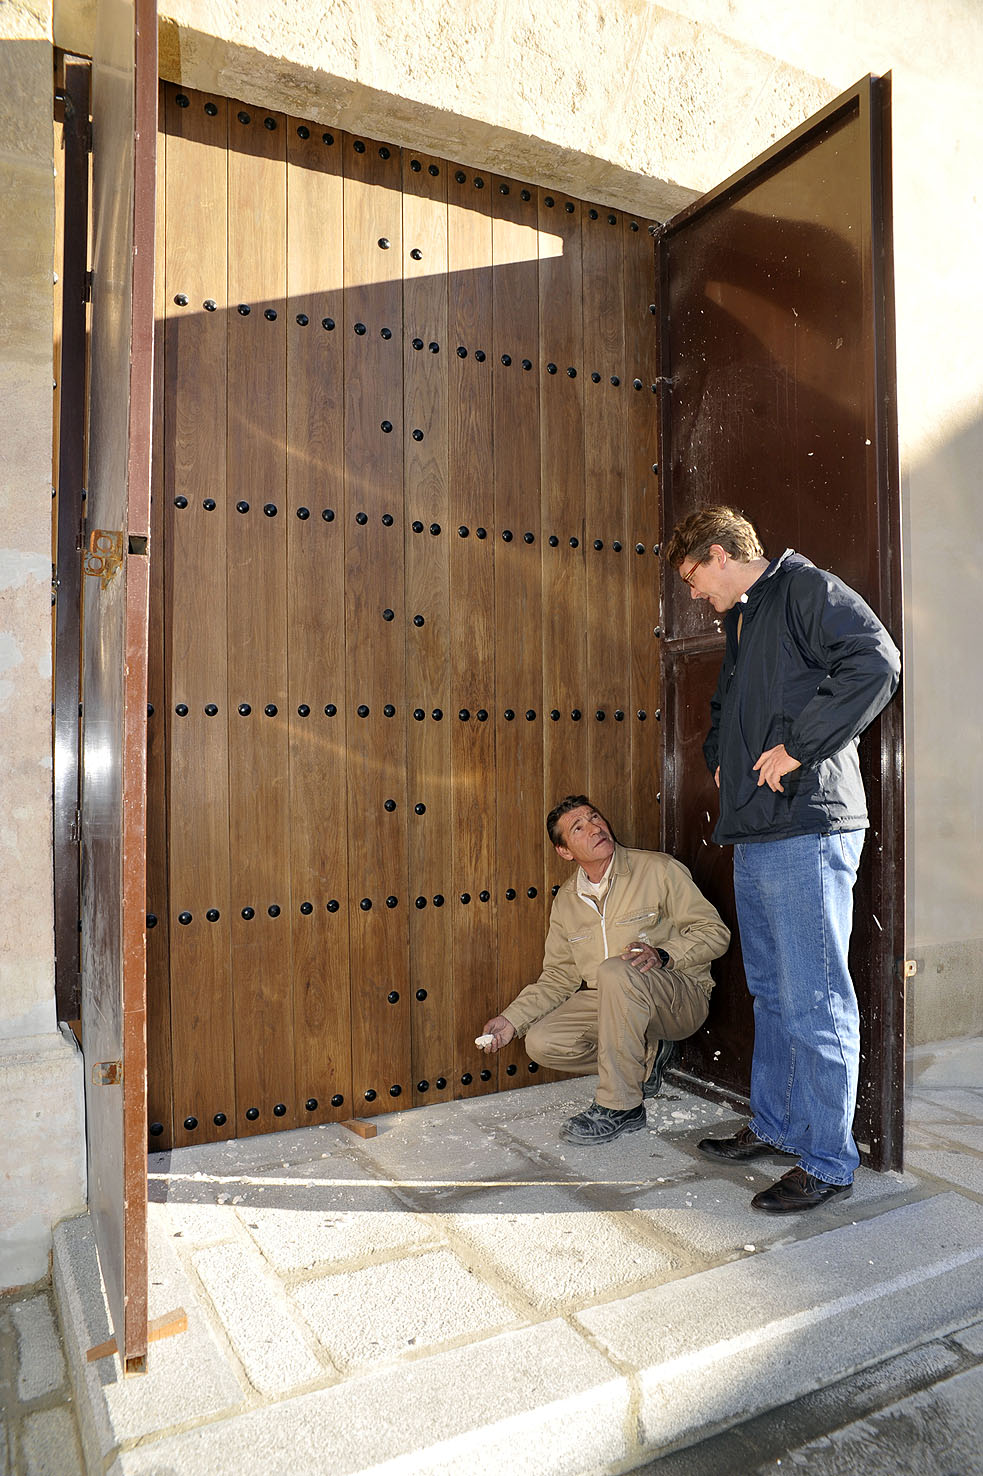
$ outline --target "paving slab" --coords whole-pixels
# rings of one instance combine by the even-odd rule
[[[412,1352],[420,1352],[451,1341],[488,1336],[521,1319],[523,1308],[513,1308],[479,1277],[470,1272],[450,1250],[441,1249],[362,1269],[307,1281],[293,1289],[294,1301],[336,1365],[346,1372],[364,1369]]]
[[[201,1308],[198,1297],[177,1260],[169,1236],[154,1213],[161,1208],[151,1204],[149,1239],[149,1316],[162,1316],[180,1307],[188,1313],[188,1331],[154,1344],[147,1375],[125,1378],[117,1355],[88,1363],[85,1352],[112,1336],[91,1223],[88,1216],[62,1222],[54,1231],[53,1281],[77,1398],[83,1446],[90,1468],[101,1471],[119,1442],[148,1435],[173,1422],[178,1411],[182,1419],[211,1418],[243,1405],[245,1395],[228,1357]]]
[[[349,1380],[343,1385],[280,1402],[273,1415],[262,1409],[123,1452],[111,1468],[108,1476],[162,1476],[166,1473],[206,1473],[210,1476],[258,1476],[283,1470],[287,1451],[290,1476],[497,1476],[579,1476],[625,1460],[629,1386],[606,1359],[562,1321],[552,1321],[406,1364],[395,1380],[390,1369]]]
[[[789,1452],[787,1466],[808,1476],[855,1476],[860,1470],[867,1476],[980,1476],[983,1471],[983,1367],[955,1375],[884,1410],[868,1415],[862,1420]],[[774,1462],[754,1467],[754,1476],[774,1473]]]
[[[696,1173],[696,1166],[691,1155],[679,1150],[656,1126],[624,1135],[605,1145],[582,1146],[566,1143],[560,1138],[559,1131],[563,1123],[571,1114],[568,1106],[551,1108],[517,1118],[507,1126],[510,1138],[533,1152],[545,1163],[556,1165],[557,1177],[576,1181],[615,1182],[631,1188],[681,1174]],[[649,1105],[647,1115],[653,1121],[658,1122],[657,1112]]]
[[[11,1318],[16,1331],[18,1348],[18,1371],[17,1390],[18,1398],[24,1402],[36,1400],[61,1388],[66,1380],[66,1368],[59,1334],[48,1296],[39,1295],[11,1306]]]
[[[613,1359],[639,1371],[641,1429],[644,1446],[655,1449],[691,1438],[695,1431],[720,1428],[788,1400],[965,1318],[968,1311],[983,1307],[983,1208],[951,1192],[889,1211],[870,1221],[838,1226],[836,1230],[579,1313],[575,1319]]]
[[[266,1273],[265,1264],[257,1250],[236,1244],[223,1244],[198,1251],[194,1256],[194,1266],[251,1385],[263,1395],[282,1395],[301,1386],[323,1381],[325,1374],[336,1371],[319,1358],[300,1319],[296,1317],[281,1282]]]
[[[239,1219],[268,1261],[279,1273],[288,1274],[360,1263],[412,1249],[419,1250],[435,1244],[441,1238],[439,1228],[425,1216],[414,1214],[383,1188],[370,1194],[358,1193],[357,1202],[367,1207],[357,1210],[342,1209],[344,1191],[339,1191],[338,1209],[250,1209],[240,1213]]]
[[[21,1436],[21,1459],[24,1476],[77,1476],[81,1476],[81,1455],[74,1423],[66,1407],[39,1410],[27,1415],[22,1423]]]
[[[378,1136],[359,1143],[363,1162],[372,1165],[398,1187],[428,1187],[451,1191],[460,1185],[480,1181],[506,1182],[530,1177],[530,1165],[527,1158],[509,1141],[500,1139],[480,1123],[453,1112],[454,1104],[390,1115],[377,1120]]]
[[[496,1267],[504,1280],[521,1292],[528,1304],[542,1313],[572,1307],[616,1290],[623,1292],[651,1279],[673,1273],[681,1264],[678,1256],[629,1213],[609,1214],[583,1208],[576,1196],[558,1191],[542,1191],[524,1202],[519,1192],[503,1196],[501,1206],[491,1213],[469,1213],[456,1204],[452,1222],[454,1235],[474,1246]]]
[[[929,1149],[919,1148],[911,1150],[906,1159],[909,1169],[928,1174],[983,1196],[983,1159],[970,1151],[962,1152],[940,1149]]]

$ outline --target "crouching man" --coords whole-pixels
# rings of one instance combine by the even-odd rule
[[[547,831],[560,857],[577,868],[558,891],[553,904],[541,974],[504,1011],[486,1022],[483,1033],[490,1038],[483,1049],[491,1055],[517,1036],[524,1036],[529,1057],[544,1066],[569,1074],[599,1074],[595,1101],[564,1124],[560,1136],[575,1144],[600,1144],[646,1126],[644,1099],[657,1095],[676,1042],[695,1033],[707,1016],[712,985],[709,962],[725,952],[731,935],[716,911],[697,888],[685,866],[664,853],[624,848],[614,840],[610,827],[585,795],[565,797],[547,816]]]

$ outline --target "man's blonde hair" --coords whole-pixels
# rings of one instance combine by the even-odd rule
[[[757,533],[751,522],[735,509],[721,505],[712,505],[694,512],[677,524],[662,551],[663,558],[670,567],[678,568],[688,559],[701,565],[708,558],[711,545],[717,544],[738,562],[746,563],[756,558],[764,557],[764,551]]]

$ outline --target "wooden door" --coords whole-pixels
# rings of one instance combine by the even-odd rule
[[[668,223],[659,236],[662,319],[662,506],[665,531],[701,504],[736,504],[756,523],[770,557],[790,545],[841,576],[873,606],[901,645],[900,539],[894,390],[889,167],[889,96],[886,82],[868,77],[763,156]],[[665,847],[685,861],[735,931],[735,944],[716,968],[718,982],[707,1027],[684,1046],[684,1066],[694,1077],[735,1093],[748,1091],[753,1025],[736,933],[730,850],[711,843],[718,801],[701,752],[724,642],[716,619],[673,577],[663,585],[665,699],[663,801]],[[855,1132],[864,1155],[877,1168],[900,1167],[903,1076],[904,843],[901,702],[897,697],[863,737],[860,751],[872,822],[856,890],[851,966],[860,999],[863,1035],[860,1094]]]
[[[152,0],[99,5],[92,71],[93,157],[93,241],[88,488],[85,522],[83,617],[81,825],[82,914],[81,971],[89,1202],[117,1345],[129,1372],[144,1367],[147,1341],[145,959],[145,785],[149,519],[154,277],[154,191],[157,77],[156,7]]]
[[[552,891],[565,873],[545,838],[545,811],[568,791],[589,791],[628,845],[658,843],[657,394],[651,239],[644,219],[312,122],[168,84],[162,88],[160,250],[154,528],[160,541],[150,717],[150,1144],[156,1148],[351,1117],[544,1079],[518,1045],[489,1060],[474,1050],[474,1034],[539,971]]]

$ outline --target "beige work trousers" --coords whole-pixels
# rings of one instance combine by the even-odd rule
[[[550,1069],[573,1074],[598,1074],[597,1103],[619,1111],[636,1107],[643,1100],[642,1085],[649,1074],[660,1040],[684,1040],[698,1029],[707,1016],[710,1001],[704,988],[676,970],[656,968],[643,973],[616,956],[600,963],[597,989],[581,989],[527,1029],[525,1047],[531,1059]]]

